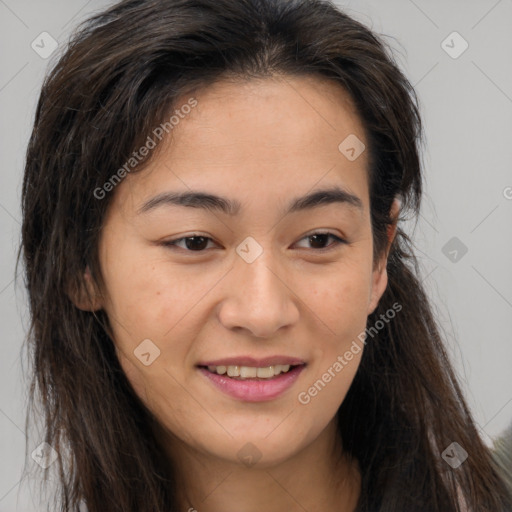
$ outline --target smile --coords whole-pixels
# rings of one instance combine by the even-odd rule
[[[278,364],[266,366],[218,365],[197,366],[200,372],[215,389],[235,399],[247,402],[259,402],[272,400],[279,397],[292,387],[305,367],[305,363],[292,365],[288,364]]]
[[[210,372],[220,375],[227,374],[228,377],[241,379],[241,380],[250,378],[269,379],[282,373],[286,373],[290,370],[291,366],[287,364],[283,365],[278,365],[263,367],[238,366],[234,365],[226,366],[217,366],[211,365],[207,367]]]

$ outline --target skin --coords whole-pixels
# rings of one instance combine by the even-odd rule
[[[119,360],[133,388],[160,423],[159,437],[178,470],[181,510],[254,512],[264,510],[353,511],[359,496],[361,478],[357,463],[340,456],[343,449],[336,434],[335,415],[356,375],[363,349],[305,406],[298,401],[298,393],[308,390],[365,330],[366,321],[387,286],[386,252],[379,261],[373,262],[366,151],[350,162],[337,147],[351,133],[367,145],[362,124],[347,94],[338,85],[313,77],[276,77],[238,83],[221,81],[195,95],[198,105],[174,129],[166,144],[143,172],[129,174],[116,189],[100,240],[100,263],[107,287],[99,292],[88,280],[95,297],[93,304],[75,301],[83,309],[104,309],[109,316]],[[234,399],[217,390],[196,368],[198,362],[246,354],[260,358],[277,354],[301,358],[308,364],[290,390],[274,400],[254,404]],[[240,201],[243,210],[236,216],[183,206],[163,205],[145,213],[137,213],[143,203],[163,191],[190,191],[204,191]],[[291,199],[335,184],[361,199],[362,210],[335,203],[283,216],[281,212]],[[236,247],[250,235],[264,250],[256,260],[249,264],[237,254]],[[144,339],[151,339],[161,354],[147,367],[133,353]],[[184,240],[174,249],[161,243],[193,235],[210,237],[201,252],[188,249]],[[257,464],[247,467],[236,454],[249,442],[262,454]],[[328,231],[349,242],[339,245],[332,237],[312,243],[310,233]],[[391,244],[395,226],[387,234]],[[399,207],[395,202],[392,213],[395,217]]]

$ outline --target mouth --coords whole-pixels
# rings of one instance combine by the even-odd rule
[[[282,365],[278,364],[264,367],[257,367],[233,365],[226,366],[224,365],[218,365],[200,366],[198,367],[203,368],[214,374],[223,375],[236,380],[266,380],[271,379],[281,374],[287,373],[291,371],[299,365],[292,365],[288,364]]]
[[[282,364],[281,363],[264,365],[260,363],[251,366],[245,359],[244,364],[233,364],[233,361],[224,361],[232,364],[203,364],[197,365],[198,370],[217,389],[235,399],[248,402],[258,402],[272,400],[282,395],[290,389],[306,366],[305,362],[297,360],[289,360]]]

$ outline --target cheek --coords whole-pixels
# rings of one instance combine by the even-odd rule
[[[328,420],[341,404],[352,382],[360,363],[364,347],[362,335],[366,329],[367,311],[371,286],[371,274],[361,265],[356,264],[340,268],[339,272],[330,274],[329,278],[317,283],[310,296],[309,307],[314,311],[319,320],[319,324],[324,326],[321,337],[313,342],[313,358],[316,362],[311,368],[307,389],[302,389],[303,395],[299,402],[303,405],[309,404],[318,420],[322,418]]]
[[[351,336],[356,335],[365,327],[367,315],[367,309],[371,294],[371,274],[360,265],[345,265],[328,273],[320,280],[316,279],[312,292],[308,294],[308,299],[305,301],[317,315],[320,321],[324,323],[335,343],[339,344]]]
[[[135,339],[158,338],[173,327],[201,297],[204,293],[203,289],[207,287],[207,280],[197,278],[198,285],[189,285],[193,282],[193,277],[188,278],[167,262],[160,261],[146,257],[137,258],[132,254],[132,258],[123,260],[107,268],[106,277],[106,285],[109,292],[109,303],[106,310],[125,330],[120,334],[125,337],[127,332]]]
[[[190,406],[190,395],[183,393],[183,386],[178,383],[183,379],[181,375],[177,374],[168,364],[168,354],[174,355],[174,349],[170,350],[164,346],[161,355],[149,366],[145,366],[131,354],[126,354],[124,350],[117,348],[116,352],[123,371],[135,393],[148,409],[158,420],[161,424],[169,427],[171,431],[180,433],[180,438],[192,442],[190,425],[196,423],[204,423],[204,411],[199,407]]]

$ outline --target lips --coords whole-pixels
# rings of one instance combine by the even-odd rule
[[[243,366],[260,368],[278,365],[288,365],[292,366],[305,364],[304,360],[297,358],[279,355],[258,359],[253,357],[247,356],[233,357],[201,362],[197,365],[205,367],[212,366]]]
[[[293,385],[306,366],[305,362],[301,359],[285,356],[272,356],[260,359],[247,356],[242,356],[201,362],[197,365],[198,369],[216,389],[236,399],[248,402],[256,402],[272,400],[277,398],[283,394]]]

